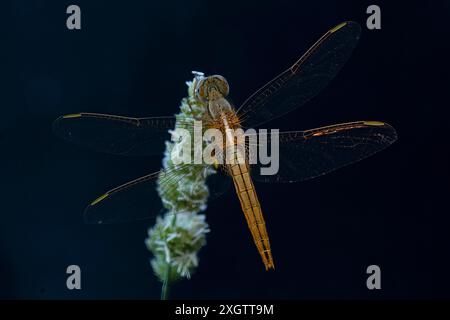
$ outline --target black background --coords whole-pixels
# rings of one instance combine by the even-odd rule
[[[150,253],[144,245],[147,229],[154,221],[100,226],[82,224],[82,212],[86,203],[105,190],[160,168],[160,158],[125,158],[96,153],[65,143],[52,135],[51,124],[58,115],[82,111],[141,116],[174,114],[186,92],[185,81],[191,79],[190,70],[224,75],[230,83],[232,100],[237,104],[292,63],[329,28],[345,20],[356,20],[363,25],[362,38],[350,61],[325,91],[302,108],[272,123],[271,128],[306,129],[329,124],[365,119],[385,121],[397,128],[399,140],[390,148],[366,160],[320,178],[302,183],[285,185],[256,185],[267,223],[276,267],[276,271],[266,272],[252,241],[237,199],[232,190],[218,200],[210,203],[206,212],[211,229],[207,246],[200,252],[200,266],[192,279],[173,285],[172,298],[232,299],[237,298],[448,298],[448,242],[445,236],[448,228],[449,160],[448,142],[449,36],[450,3],[446,1],[385,1],[184,1],[58,1],[16,0],[2,2],[0,115],[0,297],[10,299],[159,298],[160,286],[149,265]],[[82,31],[71,31],[66,28],[66,7],[71,4],[80,5],[82,12]],[[380,265],[382,273],[382,290],[370,291],[366,288],[366,267],[372,264]],[[66,287],[66,266],[78,264],[82,270],[82,290],[69,291]],[[364,28],[369,4],[379,4],[382,14],[382,29],[373,31]]]

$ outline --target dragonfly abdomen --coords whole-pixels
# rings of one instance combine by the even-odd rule
[[[266,269],[274,268],[273,258],[271,252],[268,234],[266,228],[264,219],[259,201],[252,181],[249,174],[249,165],[244,163],[245,164],[236,164],[228,165],[228,169],[233,179],[236,191],[240,201],[242,209],[256,246],[261,256]]]
[[[220,123],[221,130],[224,134],[226,143],[224,147],[226,157],[231,157],[231,162],[226,162],[227,169],[233,180],[238,197],[248,225],[256,246],[260,254],[266,269],[274,268],[273,260],[270,247],[269,239],[266,228],[264,219],[259,201],[252,181],[249,174],[249,166],[245,152],[245,146],[237,144],[234,137],[228,129],[240,129],[240,121],[232,109],[230,112],[221,112]]]

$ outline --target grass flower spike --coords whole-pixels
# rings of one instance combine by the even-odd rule
[[[216,172],[208,165],[178,166],[172,162],[172,151],[183,147],[183,143],[177,131],[178,127],[188,129],[193,127],[194,120],[200,120],[206,110],[205,105],[194,97],[194,91],[195,83],[203,77],[203,73],[193,72],[195,77],[192,81],[187,82],[188,88],[188,97],[182,99],[180,108],[181,112],[176,115],[176,127],[170,131],[173,141],[167,141],[163,162],[163,168],[167,170],[176,169],[178,177],[171,177],[170,182],[158,183],[158,191],[166,211],[163,217],[158,217],[156,223],[148,232],[148,237],[145,242],[148,249],[153,253],[154,257],[151,261],[151,265],[155,274],[163,283],[161,298],[167,299],[169,284],[182,278],[189,278],[198,265],[198,252],[206,243],[206,234],[210,231],[204,214],[198,214],[206,209],[209,192],[206,182],[208,176]]]

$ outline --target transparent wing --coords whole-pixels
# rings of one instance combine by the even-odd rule
[[[186,183],[183,181],[189,173],[188,166],[193,166],[190,164],[186,164],[170,170],[162,170],[142,177],[119,186],[105,193],[93,201],[85,208],[84,219],[86,223],[103,224],[120,223],[146,219],[154,217],[160,213],[163,207],[157,188],[163,188],[169,196],[172,191],[177,197],[180,184]],[[210,194],[210,198],[218,197],[226,191],[230,183],[229,178],[223,175],[217,173],[208,177],[207,182]]]
[[[260,169],[264,166],[259,163],[251,166],[251,175],[256,181],[267,182],[295,182],[310,179],[324,174],[368,157],[384,149],[393,143],[397,138],[395,129],[386,123],[371,121],[350,122],[352,123],[339,124],[305,131],[279,132],[279,171],[274,175],[262,175]],[[268,135],[268,151],[275,137]]]
[[[208,176],[207,180],[207,184],[209,189],[209,200],[213,200],[219,197],[229,190],[231,185],[232,185],[232,180],[227,174],[227,172],[221,169],[218,169],[216,174],[215,174]]]
[[[325,34],[292,66],[257,91],[245,101],[238,110],[238,116],[244,121],[242,126],[249,127],[254,127],[276,118],[299,107],[319,93],[335,76],[349,58],[359,38],[361,29],[357,23],[353,22],[345,22],[330,30]]]
[[[55,134],[64,139],[97,151],[114,154],[123,155],[149,155],[162,154],[165,147],[164,141],[170,140],[170,135],[167,130],[175,127],[175,117],[160,117],[136,118],[112,115],[92,113],[79,113],[62,116],[55,120],[53,124],[53,130]]]

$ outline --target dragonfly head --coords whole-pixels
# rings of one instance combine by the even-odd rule
[[[215,119],[219,117],[225,109],[231,109],[231,106],[225,98],[229,92],[229,87],[228,83],[225,78],[219,75],[214,75],[201,79],[197,84],[195,90],[196,98],[204,103],[208,105],[208,112],[211,118]]]
[[[209,76],[202,79],[197,83],[195,90],[196,98],[201,101],[205,103],[223,98],[227,96],[229,92],[229,87],[228,83],[224,77],[219,75],[212,75],[214,76]]]

